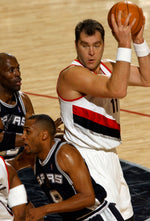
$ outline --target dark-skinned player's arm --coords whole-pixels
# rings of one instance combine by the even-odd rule
[[[27,215],[27,221],[31,220],[34,221],[38,220],[38,218],[41,218],[50,213],[58,213],[71,212],[75,211],[94,205],[95,201],[95,196],[89,172],[79,152],[73,147],[68,144],[64,144],[61,148],[58,153],[57,157],[58,163],[61,169],[67,173],[73,182],[74,187],[76,191],[76,194],[68,199],[61,202],[49,204],[44,206],[28,210]]]

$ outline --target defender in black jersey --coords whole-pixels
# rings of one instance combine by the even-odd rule
[[[91,178],[87,167],[82,157],[76,148],[64,141],[58,138],[55,138],[56,129],[53,120],[49,116],[42,114],[44,115],[34,115],[29,118],[28,119],[25,124],[23,136],[22,136],[24,140],[26,153],[35,155],[35,163],[34,168],[35,174],[39,183],[49,199],[51,203],[38,208],[29,209],[27,215],[27,221],[31,220],[35,221],[51,213],[58,213],[62,216],[64,221],[85,220],[97,221],[100,220],[109,221],[124,220],[113,203],[105,202],[106,192],[103,187],[98,184]]]
[[[14,156],[16,155],[18,151],[18,150],[14,148],[25,145],[21,137],[23,131],[23,127],[25,122],[25,118],[31,116],[34,112],[32,104],[28,96],[24,93],[20,92],[21,84],[21,76],[19,63],[15,57],[9,54],[5,53],[0,53],[0,133],[0,151],[4,151],[0,153],[1,156],[2,154],[5,158]],[[9,150],[13,149],[13,151]]]
[[[24,151],[17,155],[20,148],[24,146],[24,142],[22,138],[23,128],[25,123],[25,119],[32,115],[34,112],[32,104],[28,96],[24,93],[20,92],[21,84],[21,79],[20,66],[16,58],[10,54],[4,53],[0,53],[0,155],[6,159],[11,158],[9,161],[13,166],[16,170],[19,163],[19,168],[18,175],[20,179],[25,185],[28,197],[28,200],[32,202],[34,206],[38,206],[43,205],[43,201],[46,201],[47,198],[41,189],[37,182],[32,169],[29,165],[33,162],[33,156],[27,156]],[[59,216],[54,214],[50,216],[53,221],[57,220],[61,221],[62,219],[58,217]],[[17,156],[14,162],[14,156]]]

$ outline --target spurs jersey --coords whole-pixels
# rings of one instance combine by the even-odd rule
[[[8,201],[9,187],[8,174],[7,167],[3,158],[1,156],[0,158],[0,220],[11,221],[14,219],[13,215],[11,211],[8,207],[7,205]]]
[[[22,92],[18,91],[20,92],[14,93],[15,102],[16,101],[14,105],[11,105],[6,103],[1,100],[0,101],[0,117],[3,124],[4,130],[4,131],[20,133],[23,133],[23,127],[25,123],[25,118],[26,112],[25,108],[24,103],[21,96]],[[9,150],[2,153],[1,151],[0,154],[0,155],[7,156],[12,156],[18,153],[18,149],[12,149],[14,150]]]
[[[58,94],[59,98],[61,113],[61,118],[64,123],[65,127],[65,131],[64,138],[75,146],[78,147],[97,149],[111,149],[116,147],[120,144],[121,140],[120,131],[120,112],[119,101],[118,99],[95,97],[89,95],[83,96],[73,100],[65,100]],[[110,77],[111,73],[109,69],[105,66],[102,61],[100,65],[101,74]],[[78,60],[74,60],[69,67],[75,65],[79,66],[83,66]],[[92,74],[96,73],[91,72]]]
[[[50,202],[57,203],[67,199],[72,196],[76,194],[76,191],[73,185],[73,183],[69,176],[59,167],[57,160],[57,154],[62,145],[63,145],[67,142],[63,142],[59,139],[55,137],[55,143],[49,152],[45,160],[42,162],[37,157],[35,167],[35,173],[39,184],[40,184],[44,191],[47,195],[50,201]],[[106,197],[106,193],[103,187],[98,184],[96,184],[94,180],[91,177],[95,193],[96,201],[95,206],[78,211],[75,212],[62,214],[64,218],[64,220],[80,220],[79,217],[85,215],[86,215],[91,212],[93,214],[96,208],[103,202],[105,197]]]

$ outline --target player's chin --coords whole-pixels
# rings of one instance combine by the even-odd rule
[[[29,146],[25,145],[24,148],[26,154],[31,154],[31,150],[30,150]]]
[[[19,85],[17,86],[16,87],[16,91],[19,91],[21,88],[21,86]]]
[[[87,67],[89,70],[94,71],[95,71],[96,67],[96,65],[94,64],[88,64]]]
[[[18,85],[19,86],[15,86],[12,90],[13,93],[16,92],[20,91],[21,87]]]

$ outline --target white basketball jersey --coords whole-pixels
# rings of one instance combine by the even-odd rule
[[[118,99],[95,97],[89,95],[83,96],[73,100],[64,100],[58,93],[60,102],[61,116],[62,120],[65,126],[65,132],[64,137],[67,141],[72,143],[77,147],[89,148],[96,149],[111,149],[116,147],[120,144],[121,140],[120,133],[120,108]],[[106,75],[104,76],[110,77],[111,73],[109,69],[101,62],[100,66],[101,74]],[[74,60],[71,65],[71,66],[75,65],[82,66],[82,65],[78,60]]]
[[[9,191],[9,175],[7,169],[7,167],[3,158],[0,155],[0,220],[10,221],[14,220],[14,217],[10,210],[7,206],[8,197]]]

